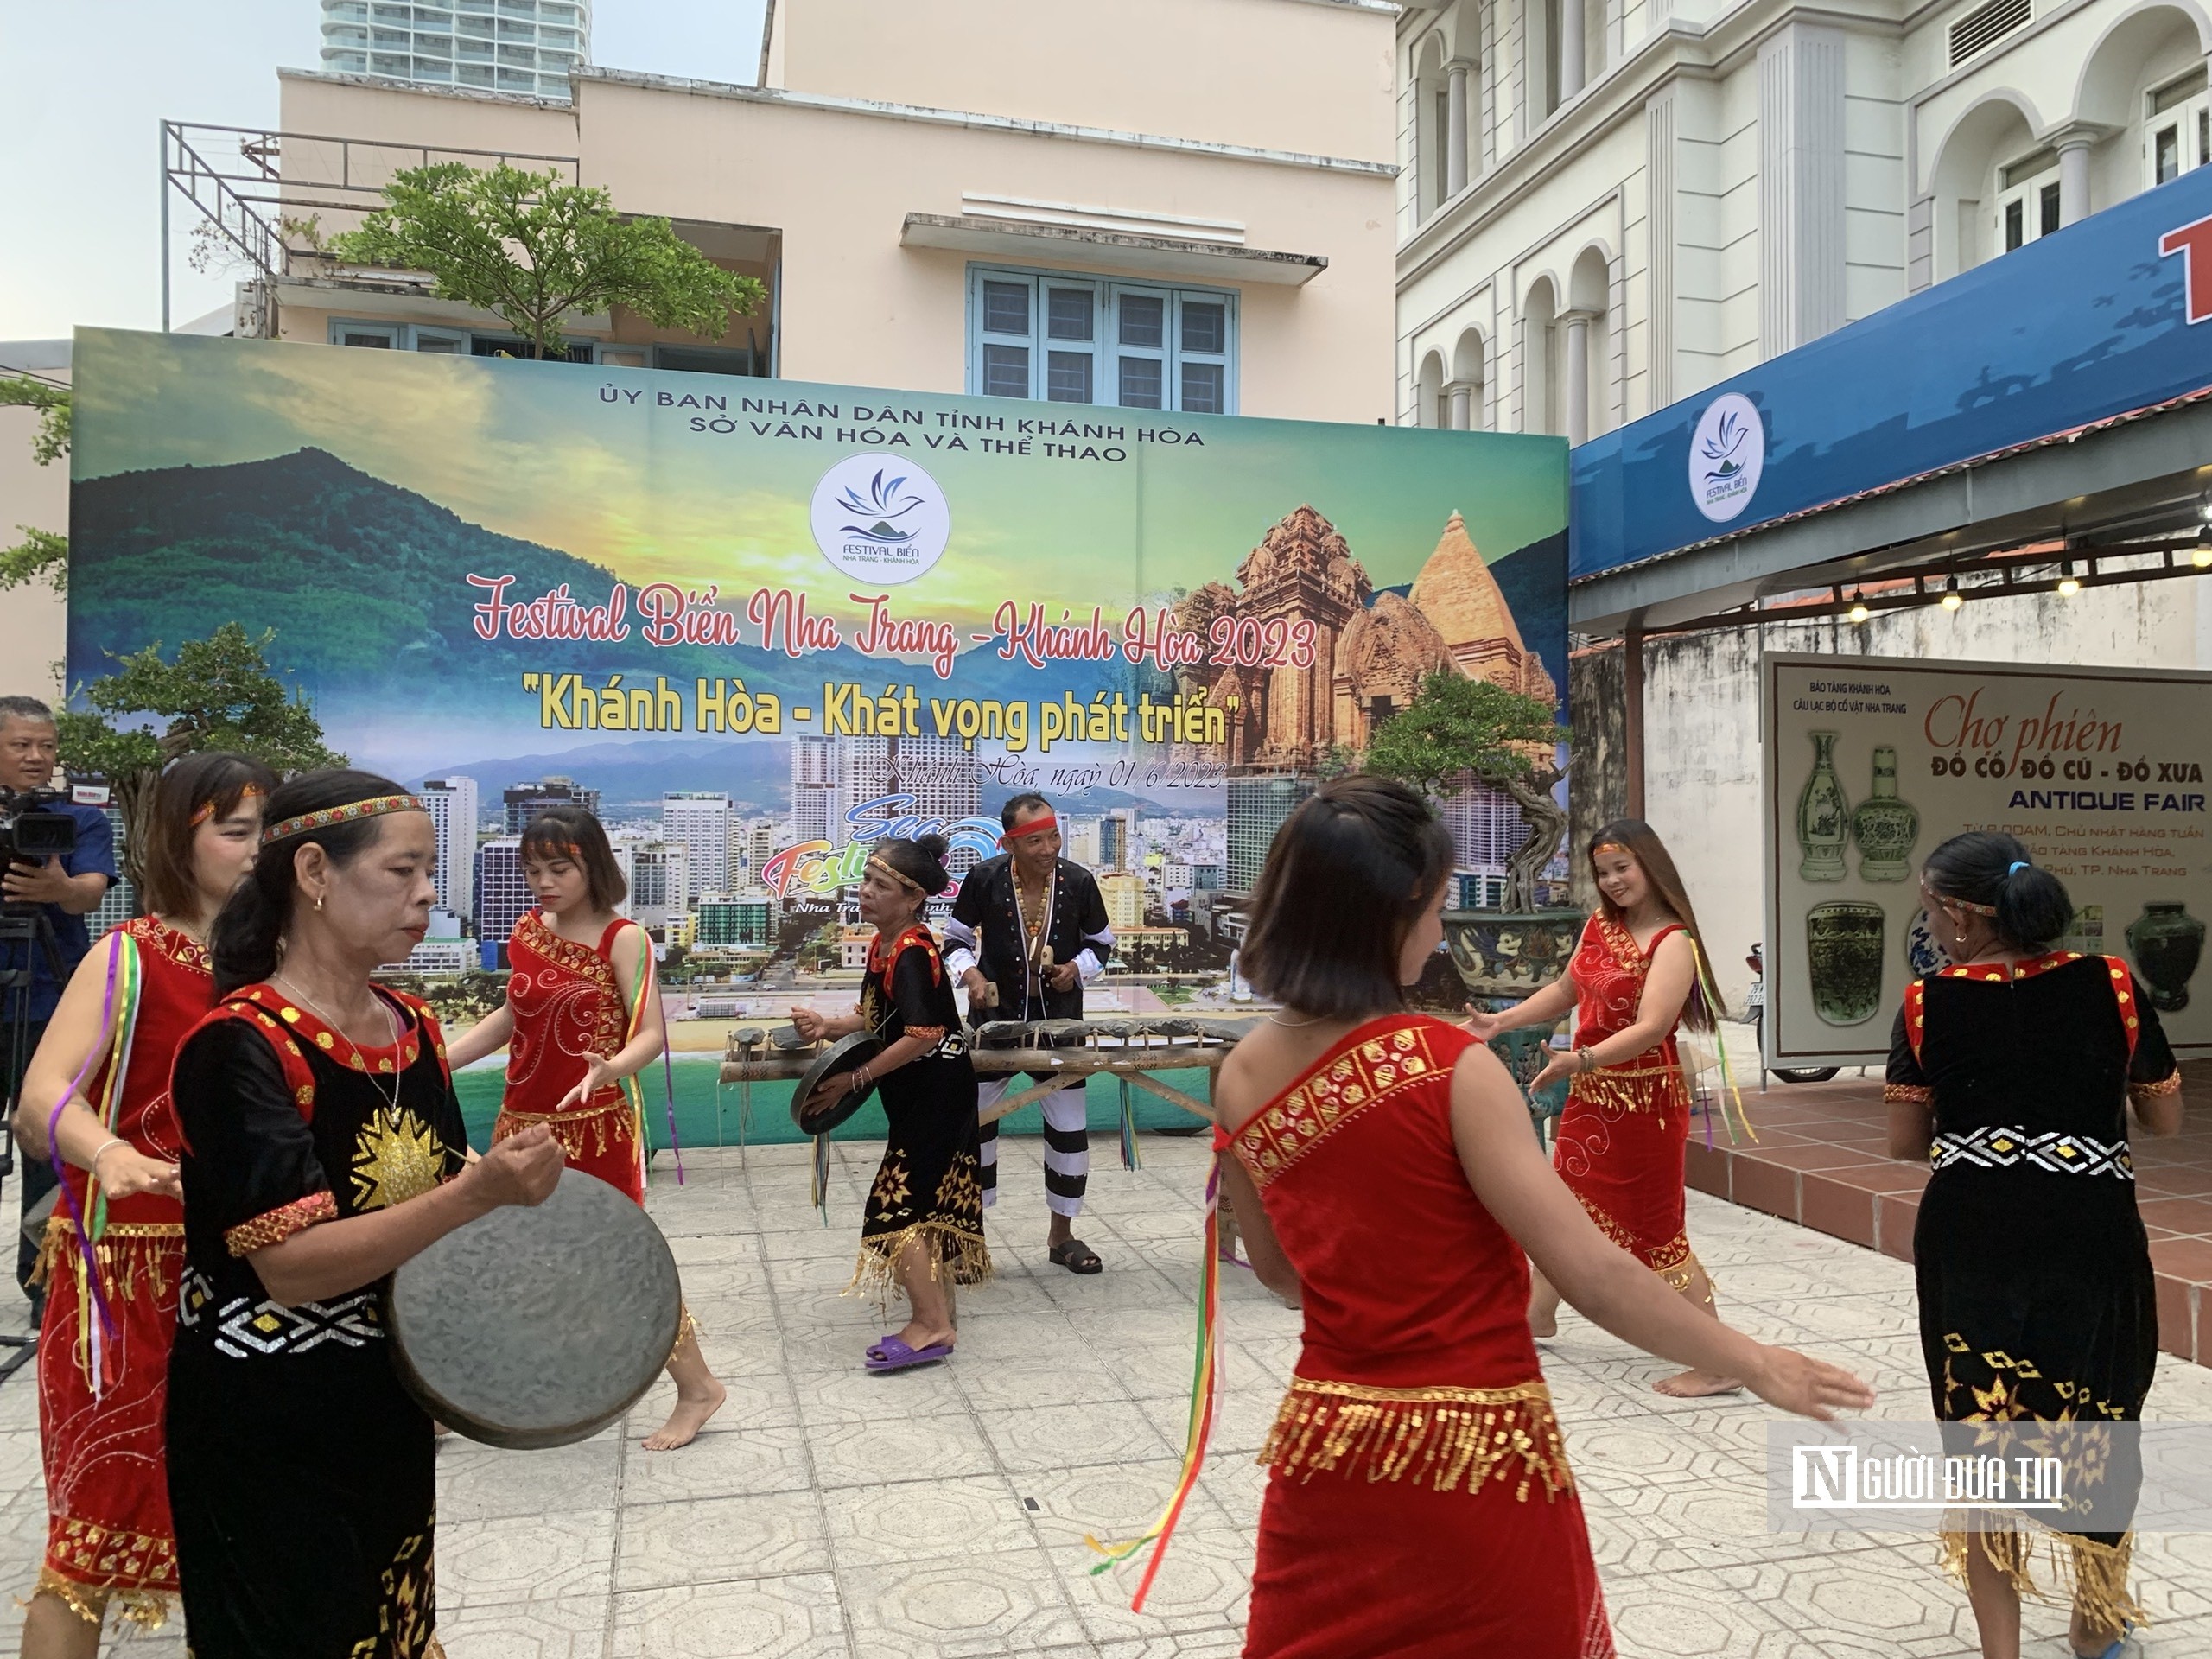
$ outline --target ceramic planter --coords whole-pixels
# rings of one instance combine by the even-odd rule
[[[2162,1013],[2177,1012],[2189,1005],[2187,985],[2200,963],[2206,934],[2206,923],[2188,915],[2182,902],[2148,902],[2142,914],[2126,929],[2126,938],[2138,972],[2151,993],[2153,1004]]]

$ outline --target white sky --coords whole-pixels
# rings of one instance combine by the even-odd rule
[[[159,120],[165,118],[241,127],[275,126],[278,118],[277,67],[320,67],[318,0],[0,0],[0,340],[66,337],[76,325],[154,328],[161,325]],[[594,0],[592,60],[607,67],[749,84],[757,68],[762,0]],[[174,198],[173,322],[181,325],[229,301],[232,277],[201,278],[185,265],[186,238],[196,210]]]

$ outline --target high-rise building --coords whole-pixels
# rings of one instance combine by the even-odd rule
[[[575,806],[598,815],[601,801],[600,791],[578,787],[571,778],[551,776],[538,781],[516,784],[503,792],[503,828],[505,835],[518,836],[530,820],[540,812],[555,806]]]
[[[732,818],[731,805],[728,793],[710,791],[671,791],[663,794],[661,807],[663,840],[682,842],[689,850],[688,888],[676,901],[677,909],[687,908],[694,893],[726,892],[729,886],[729,840]]]
[[[1462,868],[1492,874],[1503,873],[1508,861],[1517,852],[1530,833],[1518,806],[1506,792],[1485,783],[1473,782],[1454,791],[1444,803],[1442,817],[1453,841],[1455,866]]]
[[[981,771],[974,753],[956,737],[907,736],[890,740],[888,792],[910,794],[913,800],[907,810],[920,817],[948,824],[976,814],[979,809]]]
[[[626,834],[611,838],[611,845],[627,887],[627,896],[620,912],[648,930],[662,929],[685,914],[693,891],[690,871],[690,845],[681,839]]]
[[[1274,835],[1300,804],[1313,795],[1317,785],[1313,773],[1284,772],[1230,778],[1226,783],[1226,855],[1228,890],[1249,893],[1255,886]]]
[[[474,883],[478,910],[476,922],[483,965],[488,970],[507,966],[507,943],[517,920],[533,906],[534,899],[523,876],[519,856],[520,836],[511,835],[487,839],[477,849]]]
[[[1134,845],[1136,815],[1134,808],[1119,808],[1108,810],[1097,822],[1097,862],[1102,868],[1128,869],[1135,860]]]
[[[1077,864],[1095,870],[1102,866],[1100,823],[1096,817],[1063,818],[1062,822],[1063,856]]]
[[[702,898],[696,911],[695,943],[702,949],[728,949],[772,944],[776,937],[778,907],[772,894],[756,888],[723,894],[710,894]]]
[[[741,819],[732,815],[728,836],[728,882],[733,891],[758,884],[760,868],[783,842],[782,825],[774,818],[761,817]]]
[[[837,817],[838,740],[828,737],[802,736],[791,741],[791,804],[790,836],[794,843],[831,840],[831,825]]]
[[[474,853],[478,817],[479,789],[473,777],[426,780],[420,793],[429,807],[437,836],[438,867],[434,879],[440,906],[465,919],[474,915]]]
[[[501,92],[565,101],[571,98],[570,70],[588,61],[591,0],[437,0],[432,4],[396,4],[379,0],[321,0],[322,66],[326,72],[360,75],[374,79]]]
[[[1123,930],[1142,927],[1145,920],[1146,893],[1144,880],[1140,874],[1111,872],[1096,878],[1110,926],[1119,933]]]

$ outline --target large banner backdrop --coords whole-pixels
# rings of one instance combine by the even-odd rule
[[[1949,964],[1940,917],[1931,921],[1919,892],[1920,861],[1947,838],[1971,830],[2009,832],[2066,885],[2077,912],[2061,948],[2124,958],[2147,988],[2175,1049],[2189,1054],[2212,1049],[2212,991],[2197,982],[2212,878],[2205,769],[2212,764],[2212,674],[1773,653],[1764,658],[1768,897],[1766,1048],[1770,1065],[1884,1065],[1906,982]]]
[[[310,700],[333,747],[410,785],[473,779],[476,828],[512,833],[537,786],[587,796],[646,863],[653,836],[686,843],[683,896],[662,895],[670,914],[726,893],[772,899],[779,928],[834,918],[872,837],[938,829],[954,839],[957,872],[995,850],[998,809],[1014,791],[1039,789],[1056,803],[1074,856],[1104,872],[1132,966],[1219,972],[1228,950],[1208,929],[1208,893],[1246,887],[1288,806],[1436,668],[1450,666],[1554,700],[1566,684],[1566,456],[1558,439],[1159,414],[702,375],[87,330],[77,336],[68,674],[79,684],[127,651],[202,636],[226,620],[276,632],[270,660]],[[455,902],[472,937],[497,946],[514,917],[484,848]],[[1468,830],[1466,860],[1503,858]]]

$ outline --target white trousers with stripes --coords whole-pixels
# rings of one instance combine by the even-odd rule
[[[1039,1103],[1045,1121],[1044,1166],[1048,1209],[1056,1214],[1073,1218],[1081,1212],[1087,1185],[1089,1159],[1086,1097],[1084,1084],[1079,1080],[1045,1096]],[[994,1206],[997,1194],[998,1122],[984,1123],[980,1133],[980,1181],[983,1206]],[[978,1080],[978,1109],[988,1111],[1016,1084],[1023,1090],[1031,1086],[1032,1079],[1019,1075],[1010,1077]]]

